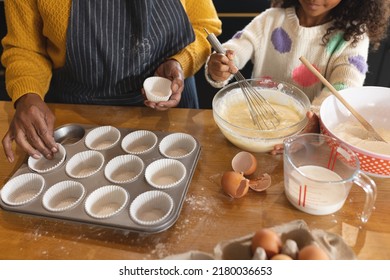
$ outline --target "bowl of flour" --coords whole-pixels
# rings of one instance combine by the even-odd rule
[[[360,161],[361,169],[369,175],[379,177],[390,178],[390,113],[389,109],[390,99],[390,88],[371,86],[343,89],[340,93],[348,103],[366,119],[382,137],[386,142],[378,141],[372,138],[368,132],[357,120],[343,104],[333,95],[326,98],[322,104],[320,110],[320,123],[322,133],[330,135],[346,143],[357,155]]]

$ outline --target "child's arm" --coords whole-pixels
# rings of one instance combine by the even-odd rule
[[[254,54],[254,50],[261,48],[260,43],[260,39],[263,35],[263,28],[261,18],[262,17],[258,16],[253,20],[242,30],[236,33],[230,40],[223,44],[223,46],[226,50],[226,55],[214,53],[210,56],[206,62],[205,67],[206,80],[213,86],[219,88],[224,86],[232,79],[233,75],[238,69],[242,69],[248,61],[252,59]]]

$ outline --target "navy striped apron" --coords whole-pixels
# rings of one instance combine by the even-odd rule
[[[194,33],[187,16],[179,0],[117,0],[103,1],[73,0],[70,19],[67,32],[66,53],[66,59],[64,67],[54,71],[49,92],[46,96],[46,101],[51,102],[112,105],[142,105],[144,99],[140,92],[144,79],[153,75],[156,69],[165,59],[176,53],[194,40]]]

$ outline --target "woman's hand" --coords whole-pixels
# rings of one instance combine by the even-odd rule
[[[227,80],[230,76],[238,71],[237,67],[235,66],[233,62],[234,56],[234,52],[231,50],[227,50],[225,54],[214,53],[211,55],[209,60],[207,70],[208,68],[208,74],[210,75],[211,79],[218,82]]]
[[[169,100],[156,103],[148,100],[145,100],[144,104],[147,106],[160,111],[163,111],[173,107],[176,107],[179,103],[181,98],[181,94],[184,89],[184,75],[183,70],[179,62],[175,60],[171,59],[166,61],[159,66],[156,71],[154,75],[167,78],[172,81],[171,90],[172,90],[172,94]]]
[[[310,111],[308,111],[306,115],[308,119],[308,122],[306,126],[300,133],[300,134],[309,133],[320,133],[319,119],[317,115],[314,113]],[[279,145],[275,145],[273,149],[270,153],[273,155],[282,154],[284,149],[284,145],[282,144],[277,144]]]
[[[57,145],[54,138],[53,133],[55,117],[44,101],[37,94],[26,94],[17,100],[15,113],[8,130],[2,141],[4,151],[9,162],[14,162],[14,155],[12,149],[12,142],[13,140],[26,152],[31,156],[35,158],[40,158],[42,155],[49,159],[53,158],[53,154],[58,151]]]

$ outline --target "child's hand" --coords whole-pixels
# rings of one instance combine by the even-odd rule
[[[319,119],[317,115],[314,113],[310,111],[308,111],[306,115],[308,119],[308,122],[306,126],[300,133],[300,134],[309,133],[320,133],[319,123]],[[284,145],[282,144],[276,144],[273,149],[270,153],[273,155],[281,154],[283,153]]]
[[[302,131],[300,134],[307,133],[320,133],[319,119],[317,115],[311,111],[308,111],[306,115],[308,119],[308,122],[306,126]]]
[[[227,50],[225,54],[213,53],[210,57],[209,61],[208,62],[208,72],[210,76],[213,80],[218,82],[220,81],[224,81],[230,77],[230,76],[238,71],[237,67],[233,64],[234,52],[231,50]]]

